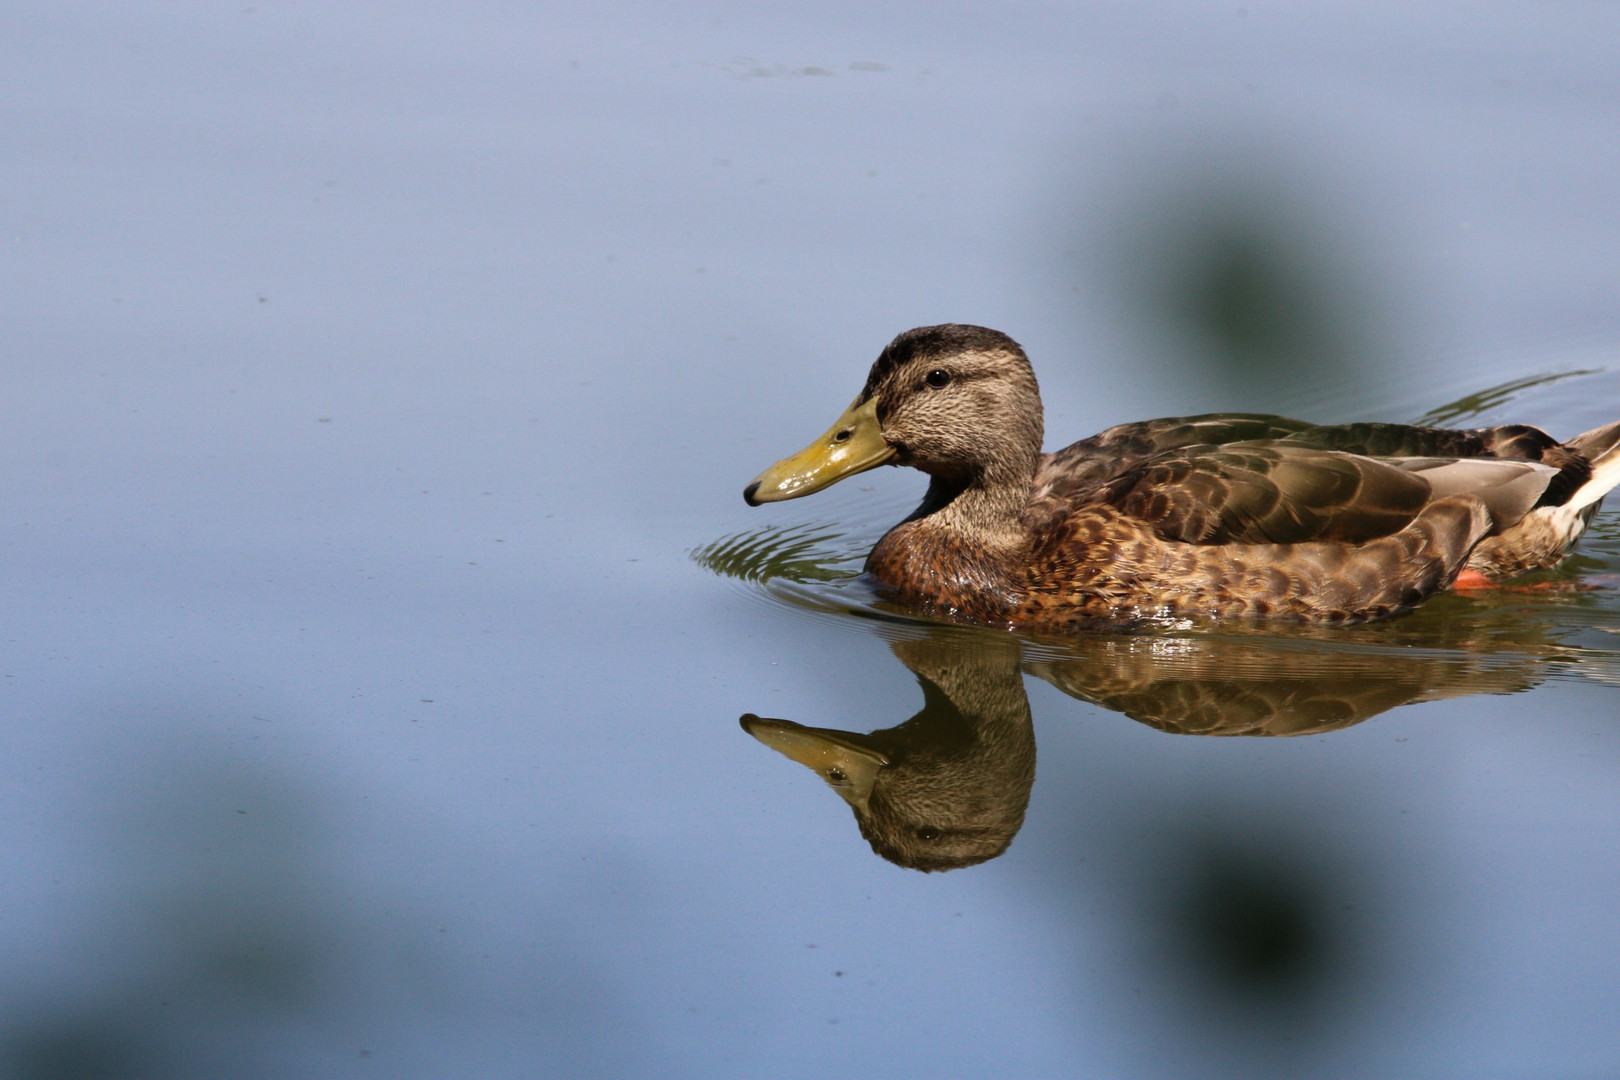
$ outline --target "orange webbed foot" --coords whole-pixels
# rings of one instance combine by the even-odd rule
[[[1558,593],[1581,592],[1609,588],[1620,582],[1620,577],[1606,575],[1596,580],[1581,581],[1555,580],[1523,584],[1514,584],[1509,581],[1494,581],[1478,571],[1465,569],[1459,573],[1452,586],[1453,591],[1466,592],[1492,590],[1500,592],[1537,593]]]

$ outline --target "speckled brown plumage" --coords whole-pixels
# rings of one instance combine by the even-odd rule
[[[1559,562],[1620,476],[1620,422],[1562,444],[1526,424],[1461,430],[1374,423],[1321,426],[1278,417],[1233,413],[1122,424],[1049,455],[1041,454],[1041,407],[1035,377],[1021,348],[1003,333],[952,324],[907,331],[875,362],[856,406],[871,402],[893,463],[919,468],[932,478],[919,510],[880,539],[865,568],[882,593],[915,610],[954,619],[1047,631],[1144,618],[1271,617],[1339,623],[1395,615],[1450,585],[1465,568],[1492,580]]]

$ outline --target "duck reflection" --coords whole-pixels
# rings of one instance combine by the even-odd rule
[[[1282,736],[1317,734],[1343,729],[1403,704],[1476,694],[1508,694],[1535,687],[1555,664],[1578,662],[1578,650],[1555,647],[1520,621],[1517,634],[1477,636],[1478,622],[1429,619],[1416,638],[1408,631],[1328,638],[1103,634],[1048,643],[956,627],[909,628],[916,636],[890,642],[890,649],[915,675],[924,693],[923,709],[899,725],[866,734],[744,714],[741,727],[765,745],[813,770],[850,805],[862,834],[880,856],[900,865],[926,871],[957,868],[994,858],[1006,850],[1023,821],[1035,773],[1035,738],[1022,675],[1033,674],[1068,694],[1166,732],[1187,735]]]
[[[1545,676],[1541,658],[1523,654],[1474,654],[1374,647],[1335,647],[1326,643],[1113,636],[1073,644],[1065,652],[1031,660],[1026,670],[1066,693],[1172,734],[1236,736],[1286,736],[1319,734],[1345,728],[1401,705],[1475,694],[1509,694],[1532,688]]]
[[[900,725],[865,735],[744,714],[741,726],[764,744],[813,770],[850,804],[862,834],[878,854],[900,865],[921,870],[945,870],[985,861],[1003,853],[1022,824],[1035,773],[1035,745],[1030,709],[1020,674],[1018,642],[1008,637],[984,640],[975,648],[964,648],[953,635],[891,643],[892,651],[916,676],[924,694],[924,708]]]

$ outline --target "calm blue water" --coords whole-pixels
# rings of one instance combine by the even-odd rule
[[[13,3],[0,16],[4,363],[0,410],[4,753],[0,755],[0,1075],[13,1076],[900,1076],[1582,1076],[1620,1069],[1613,900],[1620,883],[1620,521],[1611,507],[1553,590],[1440,600],[1408,620],[1331,635],[1281,630],[1041,643],[939,631],[884,613],[847,572],[922,492],[920,476],[882,469],[800,503],[749,510],[742,485],[830,423],[894,332],[944,320],[997,326],[1027,346],[1043,384],[1050,448],[1124,419],[1241,407],[1340,419],[1528,421],[1564,437],[1620,416],[1620,15],[1607,8],[1178,6],[1162,10],[888,5],[842,15],[786,6],[257,4],[138,7]],[[924,706],[914,670],[959,680],[957,712],[1039,747],[1021,827],[1001,858],[926,875],[877,858],[836,793],[738,727],[744,712],[859,733],[897,727]],[[1167,735],[1166,715],[1234,725],[1281,712],[1296,738]],[[994,709],[961,704],[993,685]]]

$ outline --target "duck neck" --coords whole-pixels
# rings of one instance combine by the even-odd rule
[[[886,591],[914,606],[956,618],[999,624],[1020,601],[1024,581],[1019,569],[1027,560],[1028,536],[1020,517],[1033,487],[1033,476],[989,482],[981,477],[965,482],[935,475],[923,503],[913,515],[886,534],[870,554],[866,569]]]
[[[997,554],[1021,550],[1027,538],[1022,523],[1022,513],[1032,494],[1033,479],[1032,475],[978,475],[967,479],[933,476],[923,503],[909,520],[922,521],[990,549]]]

